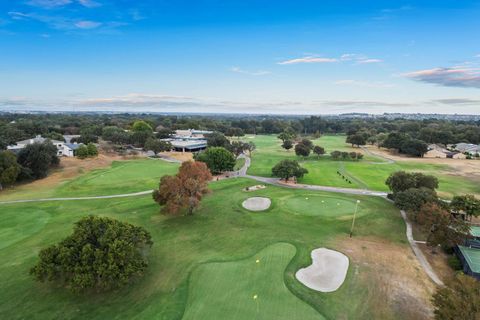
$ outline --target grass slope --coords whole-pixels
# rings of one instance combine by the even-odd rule
[[[325,319],[317,311],[294,295],[287,288],[284,281],[284,271],[288,264],[295,254],[296,248],[292,245],[285,243],[278,243],[269,246],[256,254],[246,259],[232,262],[219,262],[203,264],[193,272],[190,280],[188,301],[184,320],[199,319],[222,319],[227,315],[230,320],[270,319],[274,320],[317,319]]]

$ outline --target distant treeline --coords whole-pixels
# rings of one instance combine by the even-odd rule
[[[228,135],[257,134],[277,134],[289,128],[300,134],[346,134],[351,135],[360,131],[375,135],[381,133],[389,134],[394,132],[407,135],[413,139],[418,139],[428,143],[440,143],[445,144],[463,142],[480,144],[480,121],[453,121],[432,119],[424,120],[389,119],[385,118],[361,119],[324,118],[319,116],[302,117],[274,116],[249,116],[244,118],[221,116],[193,116],[189,115],[177,116],[162,116],[142,114],[0,114],[0,149],[19,140],[27,139],[39,134],[54,139],[60,139],[63,134],[96,136],[101,137],[104,127],[117,127],[123,130],[130,130],[135,120],[144,120],[157,132],[162,132],[166,133],[177,129],[200,129],[218,131]]]

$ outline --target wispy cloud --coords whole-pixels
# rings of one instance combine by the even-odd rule
[[[260,70],[256,71],[250,71],[244,70],[238,67],[234,66],[235,67],[230,68],[230,71],[237,73],[249,75],[254,76],[262,76],[271,74],[271,72],[269,71]]]
[[[89,8],[93,8],[101,6],[102,4],[96,1],[90,0],[78,0],[78,3],[85,7]]]
[[[362,81],[347,79],[345,80],[339,80],[334,82],[334,84],[338,85],[347,86],[356,86],[360,87],[377,88],[390,88],[395,86],[392,84],[381,82],[376,82]]]
[[[370,64],[383,62],[383,60],[374,58],[370,58],[367,56],[362,54],[352,53],[345,53],[347,54],[343,54],[340,58],[341,61],[350,61],[354,62],[358,64]]]
[[[428,83],[449,87],[463,87],[480,88],[480,69],[458,66],[443,68],[436,68],[416,71],[404,74],[405,77],[418,81]]]
[[[457,98],[456,98],[452,98],[448,99],[440,99],[432,100],[432,102],[437,103],[449,105],[476,105],[480,106],[480,99]]]
[[[373,20],[380,20],[378,21],[384,20],[388,20],[394,17],[394,16],[403,12],[409,11],[414,9],[414,7],[407,5],[396,8],[387,8],[380,10],[379,14],[373,17]]]
[[[99,27],[103,24],[102,23],[93,21],[83,20],[75,23],[75,26],[81,29],[94,29]]]
[[[64,6],[72,3],[72,0],[31,0],[27,2],[28,5],[49,9],[53,8],[58,7]]]
[[[297,64],[304,63],[331,63],[339,61],[337,60],[339,59],[331,58],[326,58],[320,57],[308,56],[306,57],[291,59],[279,62],[276,64],[283,65]]]

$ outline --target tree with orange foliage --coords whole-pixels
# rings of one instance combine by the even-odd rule
[[[455,245],[460,243],[465,240],[469,233],[469,225],[464,221],[456,217],[436,203],[427,203],[422,206],[417,215],[417,220],[419,224],[425,232],[428,232],[427,241],[427,245],[435,248],[438,244],[447,247],[452,247]]]
[[[192,215],[194,210],[199,204],[204,194],[208,193],[208,183],[212,178],[211,174],[205,163],[201,162],[195,162],[189,161],[182,164],[176,176],[165,176],[160,179],[159,189],[153,191],[153,197],[154,201],[163,206],[162,212],[174,215],[179,214],[185,208],[188,215]]]

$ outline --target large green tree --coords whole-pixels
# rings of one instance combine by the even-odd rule
[[[207,142],[207,146],[210,147],[220,147],[229,148],[230,144],[230,142],[222,133],[218,132],[213,132],[213,133],[206,135]]]
[[[2,190],[4,186],[12,185],[16,181],[19,174],[21,170],[21,166],[17,163],[17,159],[14,153],[7,151],[0,151],[0,190]]]
[[[416,172],[410,173],[403,171],[398,171],[393,173],[389,176],[385,182],[394,195],[399,192],[404,191],[411,188],[420,188],[424,187],[429,189],[434,190],[438,187],[438,180],[436,177],[429,175],[424,175],[426,174]]]
[[[146,121],[140,120],[136,120],[132,126],[132,131],[135,132],[147,132],[151,134],[153,133],[153,130],[150,124],[149,125]]]
[[[38,281],[55,281],[63,284],[74,291],[82,291],[88,289],[94,289],[98,291],[104,291],[120,287],[127,284],[136,277],[143,275],[148,265],[146,253],[153,243],[150,235],[144,228],[105,217],[89,216],[77,221],[72,234],[57,244],[51,246],[40,251],[39,260],[30,272]]]
[[[172,146],[170,142],[157,139],[151,137],[147,139],[144,146],[145,150],[150,150],[154,152],[156,154],[160,152],[163,152],[172,150]]]
[[[218,174],[227,171],[233,171],[236,161],[234,154],[226,149],[222,147],[210,147],[196,155],[195,160],[199,161],[204,162],[213,174]]]
[[[296,178],[300,178],[307,174],[308,170],[300,166],[298,162],[294,160],[285,159],[276,164],[272,169],[273,176],[278,177],[287,181],[291,178],[295,177]]]
[[[480,200],[475,198],[473,195],[463,195],[461,196],[455,196],[452,200],[450,204],[451,208],[455,211],[459,212],[463,211],[470,219],[473,215],[474,216],[476,217],[480,215]]]
[[[57,156],[57,147],[48,140],[44,140],[46,141],[42,143],[36,143],[27,145],[20,152],[18,156],[18,163],[24,167],[30,169],[33,177],[37,179],[47,176],[50,167],[59,164],[59,159]]]
[[[435,319],[440,320],[453,320],[457,319],[468,320],[476,320],[480,319],[480,283],[475,279],[469,276],[462,274],[457,274],[454,278],[449,281],[446,285],[438,288],[437,291],[433,296],[433,300]]]
[[[364,135],[360,133],[358,133],[351,135],[347,136],[346,142],[351,144],[353,148],[354,144],[355,145],[358,147],[359,147],[366,144],[366,139]]]
[[[435,191],[424,187],[419,188],[410,188],[406,190],[395,193],[394,199],[395,205],[400,209],[413,212],[417,212],[424,204],[433,202],[437,202],[438,198]]]

